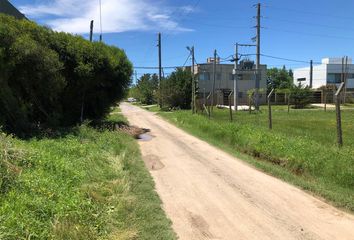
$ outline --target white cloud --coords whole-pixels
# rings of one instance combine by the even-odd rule
[[[183,27],[173,18],[177,10],[181,11],[185,14],[193,12],[193,9],[189,6],[182,6],[174,9],[156,1],[148,0],[102,0],[102,17],[103,31],[107,33],[130,31],[136,30],[141,31],[166,31],[175,32],[192,31],[194,30]],[[21,11],[31,18],[45,19],[45,23],[54,29],[59,31],[63,31],[73,33],[87,33],[89,29],[89,22],[94,19],[96,33],[99,29],[99,0],[62,0],[46,1],[42,0],[42,4],[33,4],[20,7]]]

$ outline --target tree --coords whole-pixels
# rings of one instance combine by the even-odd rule
[[[144,104],[152,104],[157,102],[157,98],[158,82],[158,77],[156,74],[150,75],[152,74],[145,74],[141,76],[141,77],[138,81],[136,87],[136,93],[135,93],[140,101]]]
[[[192,96],[191,98],[192,90],[192,74],[190,71],[181,69],[182,68],[177,68],[170,76],[162,81],[161,90],[161,96],[163,100],[163,104],[170,108],[174,108],[189,109],[191,108],[191,104]]]
[[[291,88],[291,87],[293,84],[293,73],[291,69],[289,71],[287,71],[284,65],[282,69],[276,68],[271,68],[267,70],[268,84],[268,90],[269,92],[272,88],[279,89],[284,89]]]

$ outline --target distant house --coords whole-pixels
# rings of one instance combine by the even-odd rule
[[[234,64],[221,64],[218,58],[216,62],[215,85],[215,92],[218,96],[216,99],[216,104],[228,105],[228,96],[234,89],[234,74],[233,76]],[[248,60],[244,60],[239,63],[238,76],[238,89],[237,100],[239,104],[248,104],[248,91],[255,88],[256,70],[254,62]],[[208,58],[207,63],[197,64],[195,67],[195,73],[198,77],[199,93],[200,97],[208,96],[211,91],[212,93],[213,83],[213,58]],[[260,81],[260,88],[267,89],[267,74],[266,76],[267,66],[265,65],[260,65],[260,70],[261,74]],[[260,94],[260,103],[264,103],[266,101],[265,94]]]
[[[316,89],[322,86],[332,84],[339,85],[342,80],[342,58],[323,58],[321,64],[313,66],[313,78],[312,87]],[[304,85],[310,85],[310,67],[294,69],[294,83],[297,84],[300,82]],[[348,60],[348,72],[347,89],[354,89],[354,65],[350,57]]]
[[[7,0],[0,0],[0,13],[10,15],[15,17],[19,19],[26,19],[25,15],[24,15],[17,9]]]

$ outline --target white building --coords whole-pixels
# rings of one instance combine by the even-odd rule
[[[342,58],[322,58],[322,64],[313,66],[313,78],[312,87],[315,89],[328,84],[335,84],[339,85],[341,83],[342,65]],[[301,84],[310,86],[310,67],[294,69],[294,83],[297,84],[301,81]],[[354,64],[352,64],[352,59],[348,57],[348,72],[347,89],[354,89]]]

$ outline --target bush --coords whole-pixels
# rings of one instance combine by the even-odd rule
[[[291,97],[294,103],[294,108],[299,109],[305,108],[307,105],[311,103],[311,91],[309,87],[308,86],[304,87],[303,87],[300,85],[296,86],[294,85],[291,90]]]
[[[169,108],[189,109],[191,108],[192,94],[192,72],[178,68],[175,72],[174,72],[167,78],[162,81],[161,86],[161,95],[163,104]]]
[[[25,135],[44,128],[55,128],[61,126],[71,126],[81,121],[81,112],[83,107],[84,119],[102,119],[109,111],[111,106],[123,98],[130,83],[130,77],[132,73],[132,65],[127,58],[124,52],[120,49],[97,42],[91,43],[78,36],[56,32],[26,20],[16,20],[10,16],[0,15],[0,78],[0,103],[2,107],[0,111],[0,122],[4,127],[5,131],[21,135]]]

